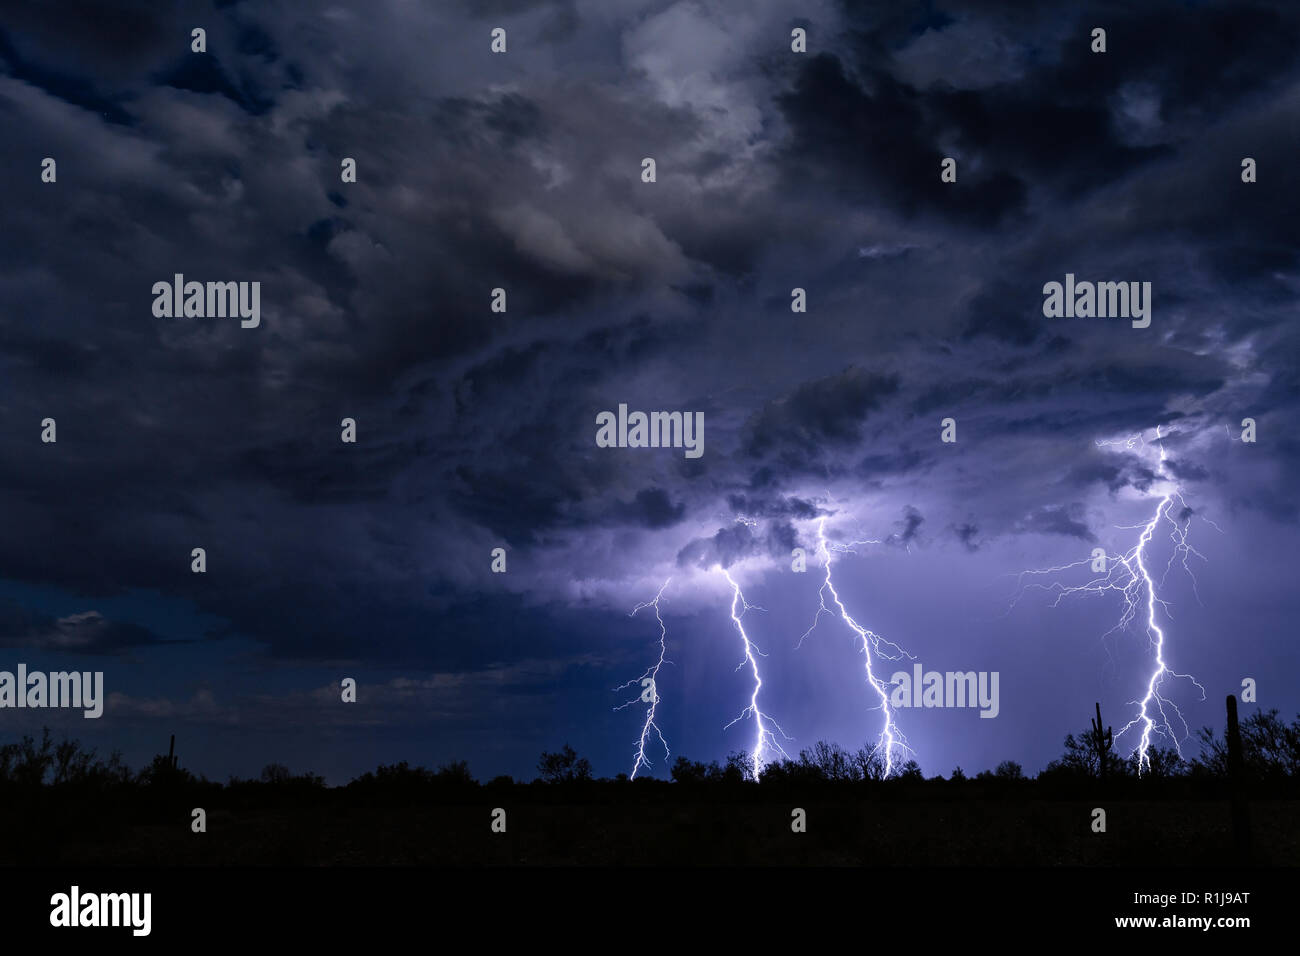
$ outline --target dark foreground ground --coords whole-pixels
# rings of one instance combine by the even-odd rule
[[[615,804],[502,801],[398,807],[315,806],[208,810],[207,833],[192,833],[190,807],[142,821],[106,817],[89,808],[23,816],[6,813],[0,827],[0,864],[152,865],[198,864],[343,865],[392,864],[446,865],[575,864],[624,865],[990,865],[1193,866],[1238,863],[1227,801],[895,800],[876,802],[833,800]],[[1259,800],[1249,804],[1253,864],[1300,866],[1300,800]],[[506,833],[491,832],[492,810],[498,805],[506,810]],[[1092,808],[1107,809],[1107,832],[1092,832]],[[792,808],[806,810],[807,832],[791,832]]]

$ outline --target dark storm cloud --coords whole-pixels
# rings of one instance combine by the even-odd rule
[[[156,79],[159,84],[200,94],[216,94],[228,99],[240,108],[254,116],[266,113],[272,105],[272,101],[259,95],[254,87],[247,82],[239,83],[227,75],[218,58],[210,56],[187,56],[179,59],[175,64],[160,72]]]
[[[898,157],[921,163],[926,177],[938,177],[938,163],[913,141],[933,142],[939,130],[953,130],[958,152],[979,158],[983,167],[1073,195],[1170,156],[1170,140],[1185,141],[1207,116],[1221,116],[1251,95],[1293,78],[1300,27],[1300,12],[1289,4],[1201,5],[1191,17],[1184,4],[1169,2],[1142,5],[1096,4],[1087,9],[1033,13],[979,2],[956,3],[927,18],[923,5],[903,5],[889,15],[869,5],[845,6],[855,30],[851,65],[861,80],[845,90],[840,79],[826,85],[826,107],[855,98],[868,117],[886,112],[899,127],[901,143],[886,130],[880,131]],[[953,57],[970,57],[972,48],[992,51],[963,89],[962,69],[972,67],[969,59],[951,73]],[[1108,41],[1105,55],[1091,53],[1090,30],[1104,24]],[[825,84],[836,74],[828,62],[813,62],[805,70]],[[895,83],[880,82],[881,73],[891,70],[910,79],[908,101]],[[800,106],[815,110],[812,97]]]
[[[977,539],[979,534],[979,529],[977,525],[968,522],[957,525],[952,528],[954,534],[966,549],[971,552],[979,551],[980,544]]]
[[[1017,527],[1018,533],[1062,535],[1076,538],[1090,543],[1097,540],[1087,524],[1083,504],[1076,502],[1065,505],[1046,505],[1031,512],[1022,518]]]
[[[620,510],[624,520],[652,529],[656,529],[669,527],[681,521],[685,514],[685,506],[680,503],[674,504],[666,491],[660,488],[652,488],[639,491],[633,501],[621,505]]]
[[[1085,486],[1097,482],[1103,483],[1112,494],[1126,487],[1134,487],[1141,491],[1146,491],[1157,476],[1152,469],[1137,461],[1111,461],[1098,458],[1093,458],[1073,468],[1068,475],[1068,481],[1071,486]]]
[[[759,527],[759,523],[738,522],[718,530],[710,537],[693,540],[678,552],[676,562],[679,567],[709,570],[716,567],[729,568],[738,562],[751,557],[786,558],[797,543],[795,531],[789,523],[777,520]]]
[[[464,14],[480,19],[489,17],[512,16],[527,13],[537,10],[550,10],[569,15],[573,15],[575,7],[573,0],[456,0],[456,5]]]
[[[988,336],[1011,345],[1028,346],[1049,330],[1042,322],[1041,299],[1027,296],[1025,286],[1002,281],[990,288],[985,289],[972,299],[968,308],[966,323],[962,332],[963,338],[969,340],[981,336]]]
[[[745,558],[763,553],[762,544],[747,524],[737,524],[731,527],[719,529],[712,537],[693,541],[678,552],[677,559],[678,566],[708,569],[718,566],[728,568],[734,563]]]
[[[770,497],[744,493],[736,493],[728,496],[728,506],[739,515],[754,518],[788,518],[800,520],[810,520],[823,512],[814,502],[793,496]]]
[[[931,458],[918,449],[908,447],[893,453],[868,455],[859,460],[856,466],[857,473],[869,479],[873,479],[879,476],[896,476],[921,471]]]
[[[925,520],[922,514],[915,508],[909,505],[904,510],[904,516],[894,524],[901,530],[892,533],[885,539],[887,544],[907,548],[917,540],[921,526]]]
[[[770,403],[748,423],[747,453],[755,457],[776,452],[788,463],[802,455],[809,464],[818,459],[823,446],[848,445],[857,441],[864,418],[899,390],[898,378],[891,376],[874,374],[857,367],[802,385],[789,397]]]
[[[50,71],[26,59],[14,45],[8,31],[0,30],[0,59],[9,75],[34,85],[68,102],[84,108],[97,111],[110,121],[118,123],[127,123],[131,118],[115,100],[102,94],[83,76]]]
[[[854,202],[882,196],[890,207],[905,217],[921,211],[988,228],[1024,207],[1025,185],[1008,171],[958,173],[961,181],[969,181],[973,189],[947,194],[933,188],[944,153],[935,146],[937,129],[929,125],[922,95],[886,72],[862,65],[867,74],[861,86],[848,77],[838,59],[830,54],[818,54],[802,69],[793,91],[779,98],[787,121],[795,132],[784,157],[786,175],[793,186],[813,184],[832,188]],[[862,150],[864,143],[880,143],[884,148]]]
[[[0,646],[29,648],[60,653],[97,655],[122,653],[129,649],[163,643],[158,636],[145,628],[129,622],[107,620],[99,611],[92,610],[57,617],[30,609],[11,599],[2,599],[0,603]]]
[[[1194,462],[1177,460],[1171,457],[1164,462],[1164,468],[1173,476],[1181,481],[1201,481],[1206,479],[1211,475],[1208,469]]]

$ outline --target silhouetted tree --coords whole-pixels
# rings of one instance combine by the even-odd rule
[[[47,774],[55,762],[54,745],[48,728],[43,728],[40,742],[30,735],[24,735],[19,742],[0,747],[0,780],[23,787],[40,787],[44,782]]]
[[[291,779],[292,775],[287,767],[278,763],[266,764],[262,770],[260,776],[261,782],[268,784],[283,784],[287,782]]]
[[[811,750],[801,751],[799,760],[816,768],[823,779],[830,781],[848,781],[860,778],[860,773],[854,762],[854,756],[838,744],[818,741]]]
[[[580,758],[567,742],[559,753],[543,752],[538,764],[539,777],[542,781],[548,783],[568,783],[591,780],[592,774],[591,763],[585,758]]]
[[[821,769],[811,760],[808,752],[804,750],[799,759],[784,759],[770,762],[762,771],[761,782],[767,784],[797,783],[811,785],[827,782],[827,778]]]
[[[43,728],[40,742],[28,734],[17,743],[0,746],[0,784],[10,783],[25,787],[37,787],[47,784],[62,787],[124,785],[132,782],[133,774],[123,763],[119,752],[114,751],[106,761],[97,758],[95,749],[83,749],[78,740],[65,738],[56,744],[48,728]]]
[[[140,771],[138,778],[140,783],[154,787],[167,787],[185,785],[195,782],[197,778],[186,769],[177,767],[171,759],[165,754],[156,754],[149,766]]]
[[[1142,762],[1140,756],[1136,751],[1126,759],[1125,768],[1128,774],[1151,779],[1163,779],[1187,775],[1191,765],[1183,759],[1174,747],[1162,748],[1152,745],[1147,752],[1147,760]]]
[[[922,770],[918,762],[914,759],[910,759],[897,771],[896,776],[902,779],[919,781],[924,779]]]
[[[670,774],[673,781],[678,783],[693,784],[708,782],[713,783],[721,781],[724,776],[724,771],[715,760],[707,765],[701,762],[688,760],[684,755],[678,757],[671,769]]]
[[[880,780],[884,778],[885,763],[878,749],[862,746],[853,755],[856,779],[867,781]]]
[[[1277,779],[1297,776],[1300,772],[1300,717],[1289,725],[1280,719],[1278,709],[1258,711],[1240,721],[1239,728],[1242,745],[1243,772],[1249,777],[1259,780]],[[1197,733],[1204,745],[1202,753],[1195,762],[1200,771],[1226,777],[1228,770],[1228,751],[1226,739],[1216,735],[1212,728],[1206,727]]]
[[[441,785],[456,787],[471,787],[477,784],[466,761],[454,761],[449,763],[441,765],[434,776],[436,781]]]
[[[751,754],[743,749],[729,753],[726,759],[725,772],[730,780],[734,781],[738,776],[740,780],[747,780],[752,779],[753,767],[753,759]]]
[[[998,764],[994,771],[994,775],[997,779],[1004,780],[1021,780],[1026,779],[1020,764],[1014,761],[1006,760]]]

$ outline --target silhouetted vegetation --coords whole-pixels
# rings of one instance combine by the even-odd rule
[[[885,764],[878,750],[863,746],[853,752],[834,742],[819,741],[790,758],[772,761],[763,768],[758,785],[876,783],[898,781],[957,784],[993,781],[1015,783],[1124,779],[1156,780],[1225,778],[1229,770],[1226,739],[1209,726],[1197,732],[1202,751],[1189,760],[1172,747],[1151,746],[1140,769],[1136,754],[1121,759],[1113,751],[1113,730],[1100,726],[1100,710],[1087,731],[1064,737],[1064,752],[1035,776],[1027,776],[1019,763],[1007,760],[972,777],[957,766],[948,777],[925,778],[916,760],[896,761],[888,781],[884,780]],[[265,765],[256,779],[231,778],[224,786],[192,773],[162,753],[136,773],[123,764],[120,752],[102,758],[73,739],[54,740],[47,728],[39,739],[27,734],[17,742],[0,745],[0,799],[34,789],[106,793],[117,790],[203,789],[306,793],[328,790],[323,777],[308,772],[297,774],[278,762]],[[1300,717],[1288,725],[1275,710],[1256,712],[1240,722],[1245,774],[1255,783],[1287,786],[1300,780]],[[408,794],[418,800],[432,792],[473,792],[486,785],[494,788],[531,786],[504,775],[480,785],[465,761],[455,761],[431,770],[402,761],[366,772],[339,789],[360,797],[377,793]],[[679,754],[669,768],[668,778],[678,785],[753,785],[751,755],[743,750],[729,754],[725,764],[697,762]],[[566,743],[559,751],[540,754],[535,783],[557,786],[593,783],[646,783],[648,779],[595,778],[591,763]]]
[[[1277,710],[1255,712],[1240,722],[1240,733],[1242,744],[1243,771],[1249,779],[1261,782],[1294,780],[1300,772],[1300,719],[1288,725],[1280,719]],[[1206,727],[1197,732],[1204,748],[1196,764],[1206,772],[1216,776],[1226,776],[1228,769],[1228,748],[1226,740],[1215,733],[1212,728]]]
[[[570,784],[592,780],[592,766],[586,758],[579,758],[573,748],[566,743],[560,753],[551,753],[543,752],[538,764],[539,779],[545,783],[556,784]]]
[[[1199,731],[1200,753],[1185,761],[1173,747],[1151,747],[1141,768],[1134,756],[1120,757],[1098,706],[1087,730],[1065,735],[1063,753],[1034,777],[1010,759],[972,776],[960,769],[927,779],[915,760],[896,761],[887,780],[881,753],[867,746],[852,750],[824,740],[765,767],[755,783],[751,756],[742,750],[706,764],[678,755],[661,776],[600,778],[570,745],[541,754],[532,783],[501,776],[480,784],[462,760],[431,770],[404,762],[379,766],[342,786],[329,787],[319,774],[294,772],[281,763],[267,764],[256,778],[214,782],[183,768],[174,754],[161,754],[135,772],[115,753],[102,757],[71,739],[55,741],[48,731],[0,746],[0,860],[16,862],[33,852],[45,859],[152,859],[178,854],[190,862],[323,862],[380,857],[388,862],[451,858],[490,862],[515,844],[506,839],[472,852],[447,845],[447,821],[462,820],[467,833],[487,832],[484,807],[509,807],[535,830],[528,806],[558,832],[609,818],[635,844],[642,827],[666,829],[664,838],[642,850],[648,863],[680,841],[683,852],[698,852],[715,837],[730,846],[719,862],[761,862],[768,857],[726,835],[756,827],[775,840],[770,805],[806,807],[821,822],[857,835],[845,846],[907,846],[910,832],[936,861],[961,862],[963,841],[1011,862],[1117,862],[1105,853],[1137,853],[1143,847],[1177,854],[1218,853],[1226,860],[1223,801],[1275,801],[1253,816],[1272,837],[1258,842],[1278,859],[1299,863],[1300,717],[1288,725],[1275,710],[1255,713],[1240,722],[1241,772],[1229,788],[1230,759],[1226,737],[1208,727]],[[1133,846],[1082,840],[1078,815],[1102,798],[1121,821],[1136,813],[1149,822],[1124,838]],[[396,814],[407,816],[423,838],[390,841],[345,852],[338,848]],[[212,833],[242,827],[248,842],[234,849],[220,839],[190,840],[190,813],[199,806],[207,812]],[[539,851],[541,860],[622,859],[610,844],[565,849],[558,844]],[[170,849],[144,851],[122,842],[125,833],[165,841]],[[834,863],[845,850],[817,836],[805,841]],[[957,827],[941,846],[927,832],[934,828]],[[350,819],[358,828],[323,839]],[[1003,834],[992,848],[984,843],[992,832]],[[866,816],[852,808],[872,805]]]

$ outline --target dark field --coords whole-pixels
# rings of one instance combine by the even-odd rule
[[[866,801],[836,799],[613,803],[527,803],[520,800],[404,807],[208,808],[207,833],[191,833],[189,805],[164,818],[138,821],[70,808],[50,820],[8,814],[0,832],[4,864],[173,865],[322,865],[410,864],[429,865],[678,865],[1085,865],[1094,866],[1231,864],[1236,861],[1228,801],[917,799]],[[1265,800],[1250,803],[1254,863],[1287,866],[1300,865],[1300,800]],[[498,805],[507,810],[507,832],[491,833],[491,810]],[[791,810],[797,806],[807,811],[807,832],[791,833]],[[1107,833],[1091,832],[1092,807],[1107,809]]]

